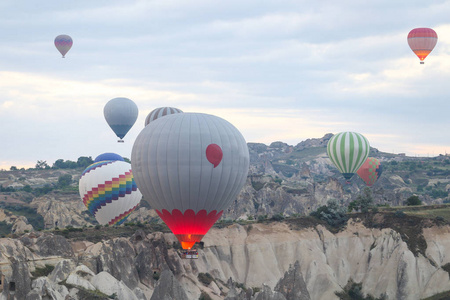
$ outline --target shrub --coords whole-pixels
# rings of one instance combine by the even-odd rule
[[[422,203],[418,196],[414,195],[407,198],[406,203],[407,206],[412,206],[421,205]]]
[[[257,217],[258,222],[261,222],[267,219],[267,215],[258,215],[258,219]]]
[[[354,281],[350,279],[347,284],[343,289],[343,291],[339,292],[335,292],[335,295],[339,297],[339,299],[345,300],[349,299],[356,300],[383,300],[387,299],[386,295],[382,294],[379,298],[376,298],[371,295],[364,296],[363,292],[362,291],[362,283],[358,283],[352,282]]]
[[[153,275],[153,279],[156,281],[158,281],[160,277],[160,273],[158,272],[154,272]]]
[[[58,186],[60,187],[64,187],[70,185],[72,182],[72,175],[68,174],[62,174],[64,175],[60,175],[58,179]]]
[[[403,212],[405,211],[400,210],[396,210],[398,211],[395,211],[394,215],[397,217],[398,217],[402,218],[406,216],[407,215]]]
[[[366,213],[370,210],[369,209],[373,208],[374,204],[373,205],[374,202],[371,189],[367,187],[365,187],[362,192],[357,198],[357,200],[359,203],[360,208],[361,212]]]
[[[214,280],[211,274],[207,273],[199,273],[198,276],[198,280],[206,286],[207,286]]]
[[[212,299],[209,295],[209,294],[204,291],[202,291],[200,296],[199,299],[200,300],[212,300]]]
[[[263,182],[255,181],[257,182],[252,181],[252,187],[257,191],[261,190],[264,186],[264,183]]]
[[[283,214],[284,213],[279,213],[274,215],[273,215],[271,219],[275,221],[280,221],[284,219],[285,218]]]
[[[45,276],[49,275],[54,269],[54,266],[46,264],[45,265],[45,266],[41,268],[42,267],[37,267],[36,266],[35,271],[31,272],[31,275],[36,278],[38,277]]]
[[[335,227],[340,227],[347,223],[348,218],[346,214],[346,210],[345,207],[339,205],[337,201],[333,199],[328,201],[327,205],[319,207],[318,209],[310,214],[312,216],[327,222],[330,226]]]

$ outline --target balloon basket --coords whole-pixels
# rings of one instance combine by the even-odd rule
[[[420,64],[424,64],[423,60],[422,62],[421,60]]]
[[[124,140],[120,139],[116,142],[120,143],[124,143]]]
[[[196,251],[195,249],[192,250],[180,250],[179,252],[181,258],[184,259],[197,259],[199,258],[197,249]]]

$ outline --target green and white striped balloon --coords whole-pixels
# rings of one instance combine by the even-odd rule
[[[370,146],[368,140],[361,134],[353,132],[342,132],[333,136],[329,141],[327,147],[327,152],[328,156],[333,163],[339,170],[347,181],[353,176],[365,161],[369,154]]]

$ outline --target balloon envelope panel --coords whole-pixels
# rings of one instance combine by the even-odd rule
[[[101,154],[95,158],[94,162],[104,161],[106,160],[115,161],[119,160],[120,161],[124,161],[123,157],[118,154],[114,153],[104,153],[102,154]]]
[[[98,222],[103,225],[107,224],[112,225],[117,225],[123,223],[128,216],[137,206],[141,200],[142,196],[135,183],[130,164],[122,161],[101,161],[92,164],[85,169],[80,177],[79,186],[79,192],[83,202],[91,214],[93,214]]]
[[[199,241],[228,206],[235,200],[246,180],[249,166],[249,155],[247,145],[241,133],[230,123],[218,117],[210,115],[197,113],[181,113],[166,116],[148,124],[137,137],[132,152],[132,165],[136,183],[146,199],[157,212],[183,244]]]
[[[368,140],[361,134],[353,132],[342,132],[333,136],[329,141],[327,145],[327,152],[328,156],[333,163],[339,170],[348,181],[365,161],[369,155],[370,147]]]
[[[183,113],[183,111],[177,108],[169,107],[162,107],[155,109],[148,114],[145,120],[145,126],[146,126],[151,122],[161,117],[168,115],[179,113]]]

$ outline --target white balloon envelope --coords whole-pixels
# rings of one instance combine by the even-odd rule
[[[149,123],[136,138],[131,155],[132,167],[136,182],[144,197],[177,237],[184,249],[190,249],[195,243],[200,241],[210,228],[220,217],[225,209],[235,200],[246,181],[249,165],[249,154],[247,144],[241,133],[228,121],[212,115],[197,113],[177,113],[160,118]]]
[[[107,224],[112,225],[118,225],[124,222],[125,220],[138,205],[142,197],[141,193],[138,189],[134,179],[130,164],[126,162],[117,160],[118,161],[100,161],[92,164],[85,169],[82,174],[79,181],[79,191],[81,199],[91,214],[93,214],[98,222],[103,225]]]

